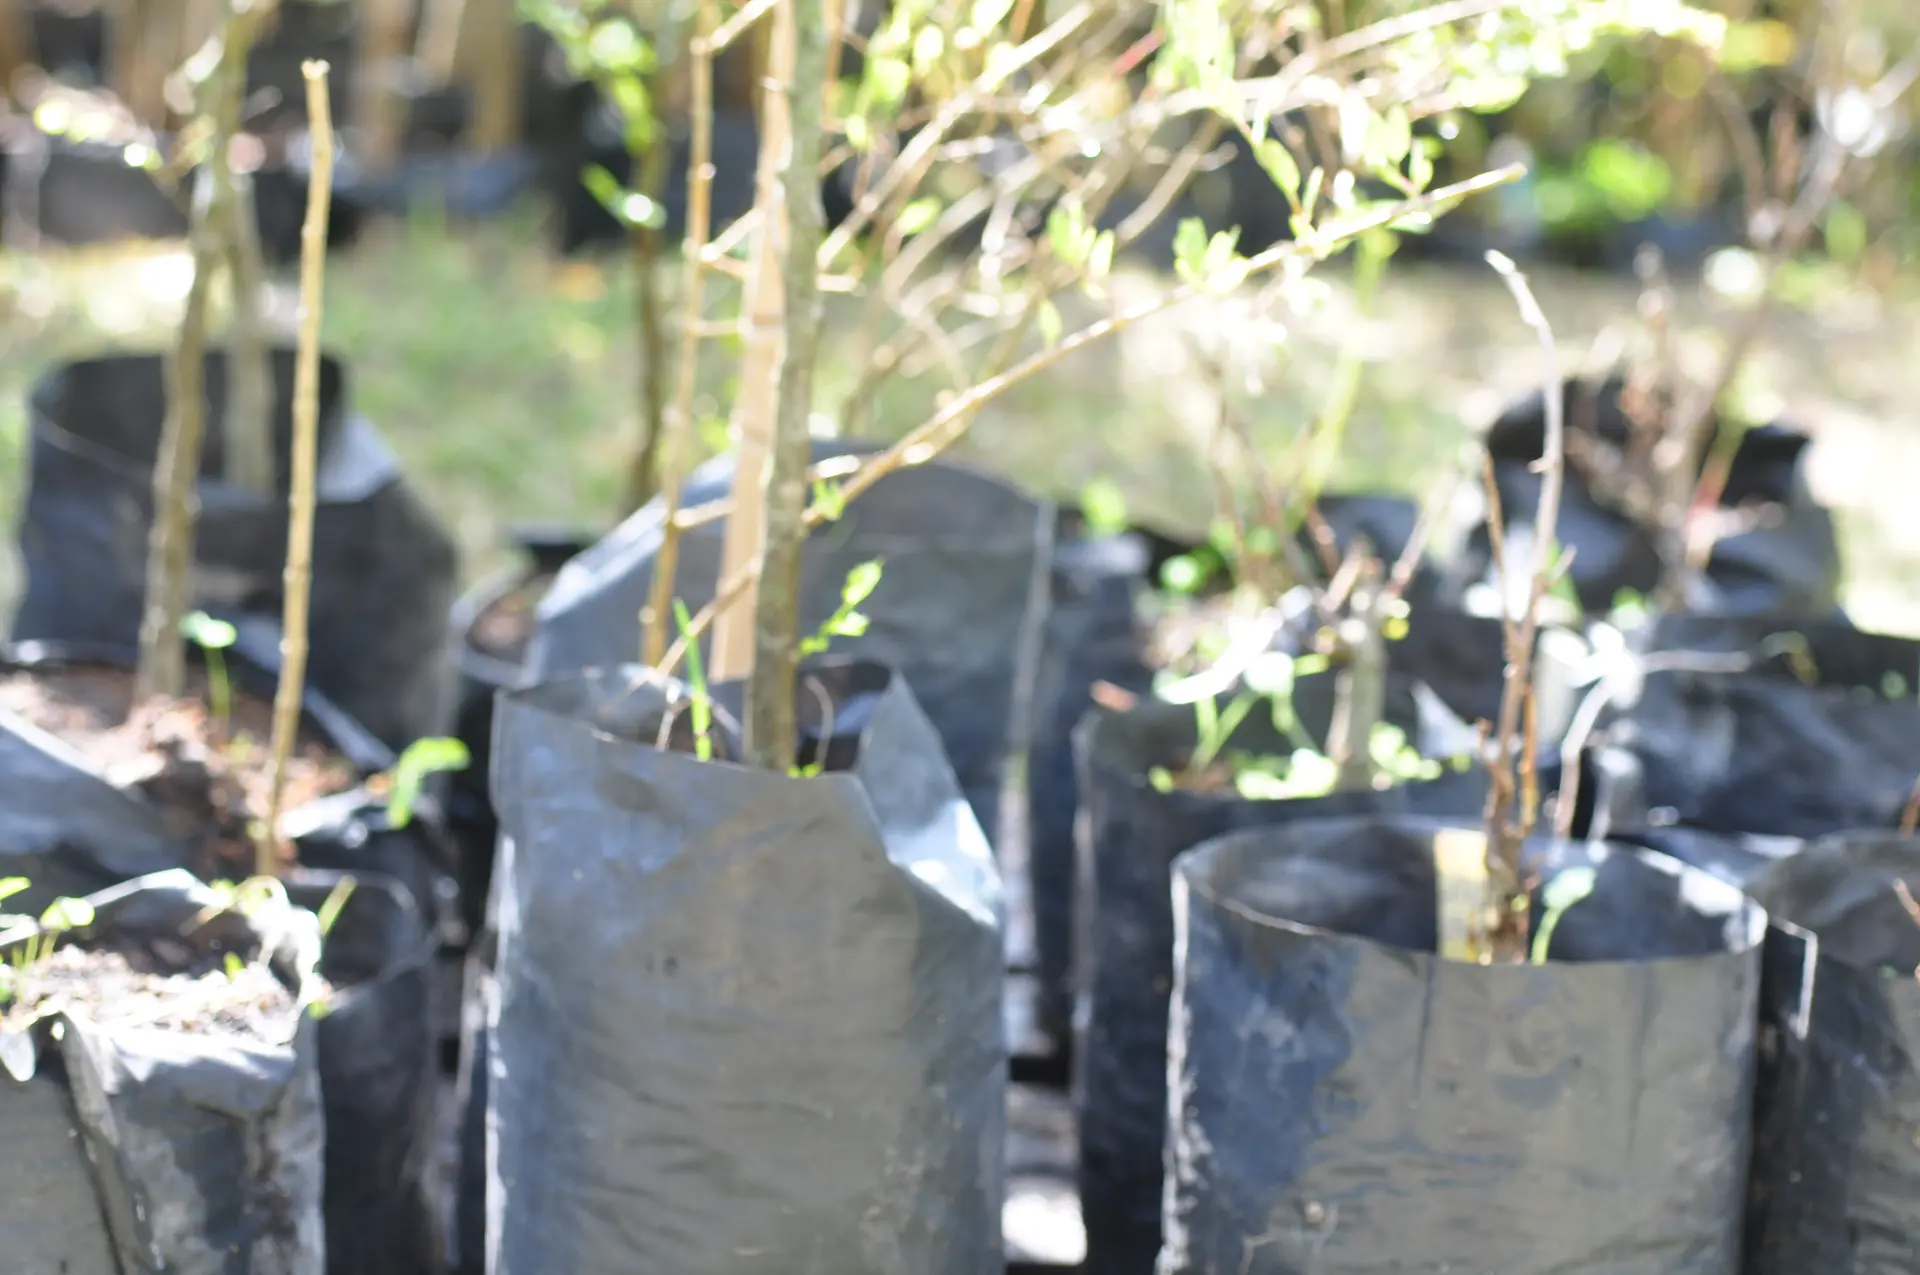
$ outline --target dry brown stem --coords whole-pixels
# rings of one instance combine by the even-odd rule
[[[295,368],[289,517],[282,625],[281,664],[274,703],[273,766],[268,808],[257,843],[257,872],[272,875],[278,863],[279,819],[287,769],[298,733],[309,649],[309,615],[317,467],[321,339],[327,227],[331,202],[333,135],[327,90],[327,64],[308,60],[303,66],[314,152],[301,251],[299,332]]]

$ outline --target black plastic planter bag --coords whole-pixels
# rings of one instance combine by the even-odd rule
[[[0,708],[0,866],[0,876],[25,876],[32,888],[8,901],[6,907],[35,914],[57,895],[83,895],[152,872],[192,866],[196,848],[170,831],[159,809],[138,794],[116,787],[63,742]],[[393,827],[384,804],[361,786],[287,810],[281,831],[295,841],[301,863],[310,867],[381,873],[404,883],[425,915],[438,918],[448,891],[449,859],[434,802],[423,797],[405,828]],[[392,766],[393,754],[317,692],[309,692],[303,706],[308,725],[364,775]],[[131,652],[21,643],[0,648],[0,674],[70,665],[132,668]],[[229,649],[225,665],[237,689],[271,697],[274,677],[241,650]]]
[[[344,368],[334,359],[322,360],[320,458],[314,546],[310,677],[313,685],[396,751],[418,738],[442,733],[452,706],[452,660],[446,636],[457,571],[451,540],[402,476],[373,426],[348,410]],[[33,390],[29,482],[20,536],[26,587],[12,630],[14,639],[131,646],[137,642],[152,508],[151,475],[165,404],[163,361],[157,356],[124,356],[66,364],[44,377]],[[263,501],[224,483],[225,358],[215,353],[207,359],[208,439],[202,460],[192,605],[247,626],[274,630],[265,643],[276,646],[288,519],[283,498]],[[293,350],[274,350],[277,492],[288,483]]]
[[[1780,515],[1718,540],[1708,564],[1705,595],[1688,600],[1693,609],[1726,613],[1821,612],[1837,606],[1840,572],[1837,536],[1831,514],[1811,499],[1802,470],[1808,436],[1778,424],[1747,429],[1741,436],[1721,503],[1722,508],[1771,507]],[[1591,477],[1569,447],[1571,464],[1557,530],[1558,540],[1573,551],[1570,580],[1586,611],[1605,614],[1621,589],[1650,595],[1661,577],[1657,545]],[[1505,409],[1490,429],[1486,439],[1508,528],[1527,526],[1538,503],[1539,475],[1533,471],[1544,445],[1544,399],[1538,391]],[[1618,450],[1627,444],[1631,427],[1619,401],[1624,379],[1614,376],[1598,382],[1567,382],[1562,392],[1569,434]],[[1476,575],[1492,565],[1487,524],[1475,528],[1468,547],[1468,560]]]
[[[803,718],[831,703],[833,736],[822,776],[795,779],[653,748],[666,699],[635,666],[554,680],[500,698],[493,779],[502,825],[498,891],[497,1011],[491,1029],[487,1269],[494,1275],[729,1275],[752,1268],[789,1275],[986,1275],[1000,1271],[1007,1057],[1000,1011],[1003,964],[998,872],[906,682],[876,665],[833,662],[802,671],[822,693],[799,696]],[[819,756],[818,726],[802,742],[803,760]]]
[[[1062,1045],[1070,1029],[1074,828],[1079,802],[1071,735],[1090,705],[1093,683],[1103,681],[1140,695],[1152,684],[1143,649],[1144,632],[1136,617],[1134,591],[1145,579],[1149,553],[1139,537],[1059,538],[1055,547],[1050,605],[1035,698],[1035,731],[1028,759],[1026,868],[1034,930],[1034,954],[1039,983],[1038,1017],[1041,1030]]]
[[[1093,709],[1076,735],[1083,808],[1075,905],[1077,936],[1074,1089],[1080,1129],[1079,1182],[1087,1232],[1088,1275],[1145,1275],[1159,1246],[1167,1091],[1167,1009],[1173,970],[1172,864],[1179,855],[1202,841],[1235,829],[1362,813],[1413,812],[1443,816],[1475,817],[1485,803],[1484,772],[1444,772],[1440,779],[1377,791],[1335,794],[1316,799],[1279,801],[1156,789],[1147,779],[1152,768],[1184,766],[1197,742],[1195,709],[1145,698],[1127,713]],[[1291,700],[1308,734],[1324,740],[1333,702],[1333,676],[1323,674],[1299,680]],[[1228,746],[1261,754],[1291,751],[1273,727],[1270,712],[1258,708],[1246,717]],[[1406,683],[1390,681],[1387,717],[1411,730],[1416,715]]]
[[[1560,914],[1545,965],[1487,966],[1438,959],[1433,820],[1346,819],[1238,832],[1198,848],[1176,865],[1177,970],[1172,1012],[1168,1232],[1158,1275],[1375,1275],[1389,1271],[1575,1275],[1738,1275],[1755,1063],[1755,1021],[1765,915],[1735,889],[1652,853],[1592,842],[1540,848],[1535,860],[1545,881],[1574,866],[1596,871],[1593,892]]]
[[[498,823],[488,791],[495,697],[499,691],[520,685],[525,663],[481,648],[473,639],[476,624],[492,605],[539,577],[556,573],[565,562],[591,545],[591,538],[574,532],[524,530],[513,533],[514,546],[524,559],[475,586],[456,603],[450,623],[457,647],[459,681],[454,733],[469,750],[470,766],[449,776],[446,791],[447,823],[458,844],[458,880],[464,920],[470,932],[479,929],[492,874]]]
[[[85,1275],[324,1275],[321,1201],[324,1135],[314,1019],[305,1010],[319,937],[311,914],[282,909],[271,929],[218,909],[218,897],[183,871],[141,878],[91,896],[95,922],[72,937],[84,946],[138,947],[164,962],[224,950],[247,960],[264,959],[300,1004],[283,1042],[93,1022],[82,1011],[55,1014],[8,1043],[0,1088],[0,1136],[7,1150],[0,1186],[0,1225],[7,1271]]]
[[[1667,810],[1667,821],[1705,830],[1806,838],[1852,829],[1895,826],[1920,769],[1920,644],[1905,644],[1913,671],[1887,668],[1868,685],[1820,681],[1812,685],[1768,667],[1741,673],[1688,670],[1651,672],[1637,679],[1637,696],[1620,705],[1608,738],[1637,755],[1645,771],[1648,807]],[[1829,658],[1828,665],[1850,677],[1869,672],[1858,660],[1842,662]],[[1819,667],[1821,648],[1813,647],[1813,662]]]
[[[834,638],[832,653],[880,662],[901,671],[941,738],[964,793],[988,836],[998,836],[1000,794],[1017,715],[1027,713],[1044,615],[1054,516],[1052,508],[990,478],[954,466],[930,464],[897,470],[850,503],[841,519],[816,529],[804,555],[800,593],[800,630],[810,634],[839,608],[849,570],[876,557],[886,561],[878,587],[859,609],[869,622],[863,636]],[[661,538],[663,505],[655,501],[566,566],[542,605],[528,668],[537,678],[635,660],[641,651],[640,613],[649,603],[653,560]],[[721,570],[724,524],[716,520],[682,536],[676,592],[693,614],[713,597]],[[694,473],[682,496],[688,508],[726,498],[731,490],[732,457],[723,455]],[[836,441],[816,441],[813,460],[872,453],[872,447]]]
[[[317,1025],[318,1066],[326,1120],[325,1205],[327,1268],[331,1275],[416,1275],[440,1270],[443,1262],[436,1113],[437,1045],[432,1026],[434,936],[405,888],[376,874],[303,871],[287,879],[288,893],[295,904],[319,912],[345,880],[353,882],[323,939],[317,969],[330,988],[328,1010]]]
[[[1895,893],[1895,881],[1920,891],[1920,840],[1870,833],[1828,838],[1769,868],[1749,888],[1775,919],[1762,1010],[1763,1048],[1747,1241],[1747,1275],[1906,1275],[1920,1270],[1920,1222],[1913,1205],[1920,1188],[1920,1023],[1920,930]]]

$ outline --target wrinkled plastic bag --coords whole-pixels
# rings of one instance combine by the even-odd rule
[[[802,779],[693,758],[686,712],[672,721],[685,752],[656,750],[667,692],[634,666],[550,680],[500,699],[493,783],[503,831],[496,890],[498,1000],[490,1030],[487,1268],[494,1275],[732,1275],[746,1264],[789,1275],[986,1275],[1000,1271],[1007,1060],[1001,1019],[1002,943],[998,871],[905,680],[874,664],[833,662],[802,670],[822,694],[801,693],[803,762],[825,755],[823,775]],[[738,684],[714,688],[722,722],[738,719]],[[830,740],[822,741],[821,699],[832,705]]]
[[[310,676],[313,685],[393,749],[442,732],[452,708],[453,668],[445,633],[457,575],[453,542],[403,477],[373,426],[348,410],[344,366],[329,357],[321,362],[320,446],[314,543]],[[152,504],[152,469],[165,406],[164,361],[157,356],[116,356],[61,365],[38,382],[31,397],[29,476],[20,536],[26,586],[12,628],[13,639],[132,647],[138,641]],[[277,647],[288,518],[283,500],[262,501],[222,481],[225,359],[217,352],[207,357],[207,439],[202,462],[191,604],[239,625],[267,648]],[[294,351],[273,350],[278,484],[287,485]]]
[[[0,1186],[0,1223],[9,1271],[112,1275],[324,1275],[322,1208],[323,1124],[315,1022],[307,1007],[319,936],[310,913],[292,913],[268,930],[230,910],[195,924],[219,897],[181,870],[144,877],[92,895],[94,922],[71,936],[75,942],[142,947],[163,961],[183,948],[224,950],[267,962],[301,1004],[281,1042],[94,1023],[82,1013],[55,1014],[7,1044],[6,1074],[0,1074],[0,1134],[8,1150]]]
[[[1242,831],[1198,847],[1176,866],[1177,969],[1172,1011],[1168,1234],[1157,1275],[1369,1275],[1398,1270],[1574,1275],[1737,1275],[1747,1162],[1764,914],[1733,889],[1657,855],[1591,842],[1536,848],[1535,862],[1547,883],[1572,867],[1596,872],[1593,891],[1560,914],[1546,965],[1492,967],[1439,960],[1432,820],[1345,819]]]
[[[1920,1271],[1920,1229],[1912,1205],[1920,1186],[1920,1078],[1914,1067],[1920,1052],[1920,930],[1894,891],[1896,880],[1920,890],[1920,840],[1868,833],[1826,838],[1762,871],[1748,889],[1774,916],[1762,1005],[1762,1058],[1747,1239],[1747,1275],[1857,1275]]]
[[[318,914],[346,881],[352,883],[321,942],[318,970],[330,987],[328,1011],[317,1024],[318,1063],[326,1126],[324,1211],[329,1275],[422,1275],[444,1267],[437,1110],[438,1050],[433,1009],[435,936],[407,889],[394,880],[370,872],[299,871],[286,880],[291,901]]]
[[[1096,707],[1083,722],[1076,740],[1084,812],[1079,830],[1074,1091],[1080,1134],[1079,1182],[1088,1238],[1088,1275],[1132,1275],[1149,1271],[1160,1241],[1162,1162],[1167,1106],[1167,1009],[1174,967],[1171,867],[1179,855],[1200,842],[1237,828],[1362,813],[1406,811],[1472,817],[1485,805],[1485,772],[1444,772],[1439,779],[1374,791],[1286,801],[1244,799],[1235,794],[1161,793],[1148,781],[1151,768],[1183,766],[1198,742],[1195,709],[1145,698],[1124,714]],[[1323,673],[1298,680],[1291,701],[1310,737],[1325,740],[1334,704],[1334,675]],[[1270,706],[1249,712],[1227,746],[1257,754],[1292,751],[1273,725]],[[1407,728],[1417,728],[1417,711],[1409,683],[1390,678],[1385,719]]]
[[[812,633],[839,608],[849,570],[876,557],[886,562],[877,589],[858,607],[869,623],[864,635],[833,638],[832,653],[880,662],[901,671],[938,732],[957,777],[984,831],[997,837],[1001,793],[1010,752],[1022,749],[1045,610],[1054,514],[1051,507],[993,479],[948,464],[907,466],[882,480],[849,504],[841,518],[814,530],[802,562],[800,632]],[[635,661],[641,652],[640,612],[649,604],[654,556],[662,538],[664,505],[656,500],[567,564],[539,609],[539,625],[527,666],[535,678]],[[716,521],[684,533],[680,542],[676,594],[694,614],[715,595],[721,570],[724,524]],[[733,458],[723,455],[693,473],[682,494],[688,509],[729,497]],[[871,446],[820,439],[813,444],[813,461],[870,454]]]

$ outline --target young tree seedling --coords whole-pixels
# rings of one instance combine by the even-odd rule
[[[1566,869],[1554,876],[1541,890],[1543,911],[1540,923],[1534,933],[1530,948],[1530,961],[1536,965],[1544,965],[1548,961],[1552,938],[1562,918],[1569,909],[1592,894],[1597,885],[1597,871],[1592,867],[1581,866]]]
[[[402,830],[411,823],[415,805],[427,779],[436,773],[465,771],[472,762],[467,745],[457,738],[435,737],[416,740],[404,750],[387,776],[388,789],[386,811],[389,827]]]
[[[232,624],[214,618],[202,611],[193,611],[183,618],[181,628],[184,636],[202,649],[207,663],[209,698],[214,717],[214,726],[220,741],[228,741],[231,735],[231,688],[223,653],[237,641],[237,632]]]
[[[299,335],[295,371],[289,532],[284,584],[280,674],[274,704],[271,777],[268,804],[256,844],[256,872],[272,876],[278,868],[279,818],[288,768],[299,730],[308,652],[308,630],[318,441],[320,336],[324,291],[326,233],[330,205],[334,142],[327,90],[328,68],[324,62],[307,61],[303,65],[314,153],[302,239]]]
[[[22,997],[27,979],[33,968],[48,959],[63,934],[92,925],[95,911],[86,899],[63,896],[52,901],[38,919],[19,914],[0,914],[0,931],[10,931],[29,926],[35,927],[36,933],[21,939],[11,950],[5,964],[0,964],[0,1005],[11,1004]],[[18,877],[0,878],[0,903],[30,888],[29,879]]]

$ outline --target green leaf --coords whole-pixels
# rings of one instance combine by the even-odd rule
[[[194,611],[182,617],[180,627],[181,635],[206,650],[224,649],[232,646],[237,639],[237,631],[232,624],[212,617],[203,611]]]
[[[459,738],[433,737],[415,741],[401,755],[390,773],[391,788],[387,804],[387,820],[395,830],[410,825],[414,807],[426,778],[434,773],[465,770],[472,762],[467,746]]]
[[[356,879],[350,875],[345,875],[339,880],[323,902],[316,915],[319,929],[323,937],[330,934],[342,911],[358,886]]]
[[[224,954],[223,966],[226,977],[231,981],[238,979],[245,969],[244,960],[236,953],[230,951]]]
[[[931,196],[925,196],[911,201],[903,207],[895,222],[896,227],[902,235],[917,235],[933,224],[940,212],[940,200]]]
[[[1198,285],[1205,277],[1204,262],[1209,240],[1204,224],[1199,218],[1190,217],[1182,220],[1178,225],[1173,245],[1176,271],[1183,281]]]
[[[983,35],[991,31],[1007,18],[1013,9],[1014,0],[974,0],[967,25],[974,31]]]
[[[1394,168],[1405,160],[1412,145],[1411,121],[1404,107],[1396,104],[1388,109],[1384,115],[1372,117],[1368,123],[1365,141],[1365,157],[1367,162],[1377,168]]]
[[[1209,574],[1192,554],[1182,554],[1166,559],[1161,570],[1161,586],[1169,592],[1180,595],[1190,595],[1196,593],[1205,583]]]
[[[882,112],[891,112],[903,102],[911,82],[910,68],[906,62],[894,57],[875,57],[867,63],[867,80],[875,107]]]
[[[1288,148],[1277,139],[1267,138],[1258,142],[1254,147],[1256,158],[1270,178],[1291,203],[1297,207],[1302,178],[1297,162]]]
[[[1110,272],[1116,240],[1115,233],[1111,230],[1099,232],[1094,238],[1087,262],[1087,272],[1091,280],[1103,280]]]
[[[843,585],[842,600],[844,606],[854,607],[865,601],[874,592],[881,580],[884,566],[883,560],[878,558],[855,565],[849,572]]]
[[[1063,336],[1063,321],[1057,306],[1050,300],[1042,300],[1039,304],[1036,321],[1043,344],[1049,348],[1057,345]]]
[[[1118,486],[1109,479],[1100,478],[1089,481],[1082,489],[1080,495],[1081,510],[1088,530],[1094,535],[1101,537],[1119,535],[1129,527],[1125,497]]]
[[[1049,245],[1055,257],[1069,266],[1079,267],[1086,261],[1091,247],[1091,241],[1083,208],[1077,199],[1070,197],[1061,200],[1049,211],[1048,224]]]
[[[24,877],[6,877],[0,879],[0,901],[22,892],[30,888],[30,881]]]
[[[59,932],[86,927],[93,923],[95,912],[91,904],[84,899],[64,896],[52,901],[40,917],[39,924],[44,931]]]
[[[1564,869],[1544,886],[1541,892],[1543,912],[1541,922],[1531,945],[1531,959],[1534,964],[1546,964],[1552,936],[1562,916],[1569,909],[1592,894],[1597,884],[1597,873],[1594,868],[1584,866]]]
[[[583,185],[623,225],[657,229],[665,225],[665,208],[641,193],[625,189],[607,169],[599,165],[588,165],[581,173]]]

